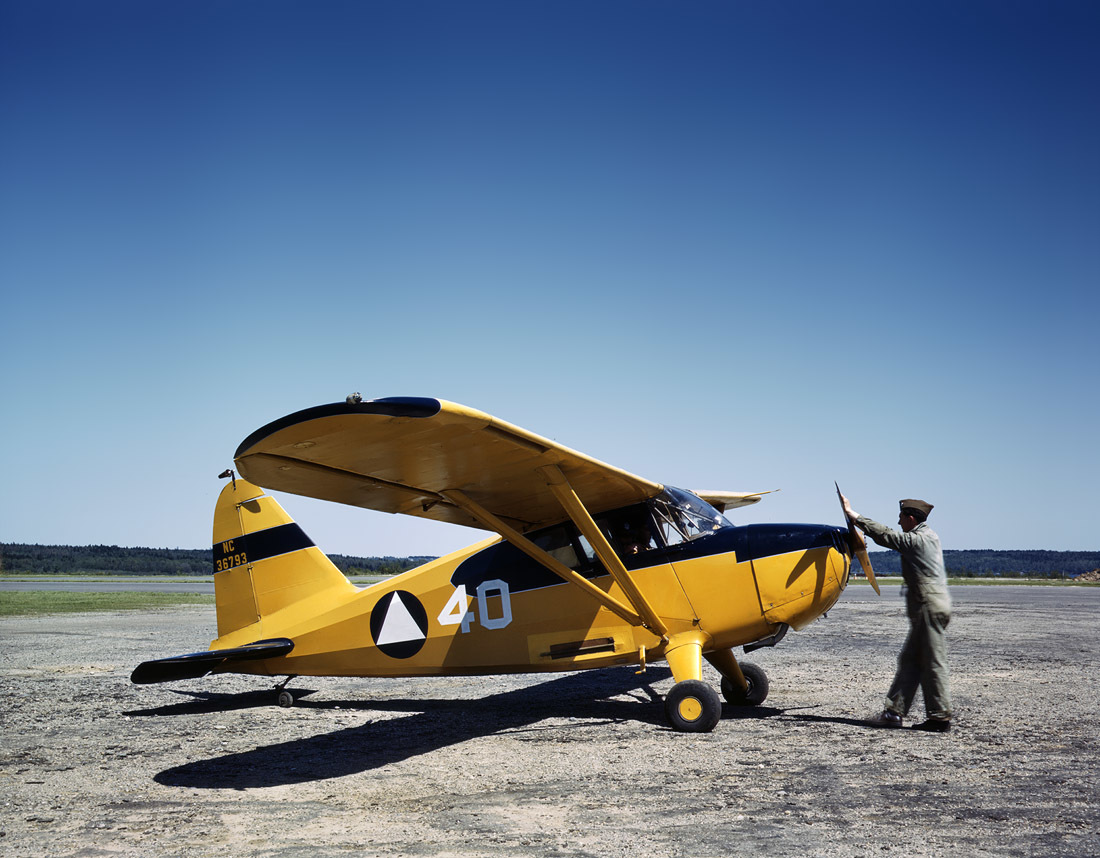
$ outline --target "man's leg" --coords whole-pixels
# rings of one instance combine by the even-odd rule
[[[925,608],[922,613],[925,617],[926,632],[925,637],[926,644],[922,665],[921,685],[928,719],[936,721],[948,721],[952,718],[945,632],[951,615]]]
[[[896,673],[886,698],[886,710],[903,717],[907,714],[912,704],[921,679],[921,651],[924,647],[925,634],[921,623],[911,619],[910,631],[898,657]]]

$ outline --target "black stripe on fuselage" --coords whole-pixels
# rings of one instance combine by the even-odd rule
[[[215,573],[219,571],[289,553],[306,548],[313,547],[314,543],[296,523],[291,523],[248,534],[213,545],[213,556]]]
[[[842,527],[810,524],[753,524],[725,528],[707,536],[671,547],[648,551],[643,554],[622,558],[627,569],[631,570],[723,554],[735,554],[738,562],[824,547],[847,553],[847,529]],[[561,578],[507,542],[500,542],[473,555],[459,565],[450,578],[452,586],[465,585],[473,589],[486,580],[500,579],[506,582],[511,593],[533,590],[565,583]],[[601,565],[575,569],[586,578],[593,579],[607,574]]]
[[[747,525],[734,529],[738,531],[746,531],[746,544],[737,549],[739,560],[753,560],[798,551],[805,551],[817,548],[834,548],[843,553],[848,553],[846,528],[828,525],[767,523]]]

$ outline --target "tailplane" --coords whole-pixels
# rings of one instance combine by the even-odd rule
[[[136,684],[148,684],[199,678],[220,669],[224,669],[226,664],[258,660],[287,655],[295,647],[291,640],[283,638],[255,642],[244,646],[227,649],[202,651],[158,660],[143,662],[131,673],[131,681]]]

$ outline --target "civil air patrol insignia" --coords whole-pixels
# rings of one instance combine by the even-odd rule
[[[371,612],[370,625],[372,637],[377,647],[387,656],[400,659],[412,657],[423,647],[427,634],[428,624],[426,611],[418,599],[408,591],[398,590],[384,595],[375,605]]]

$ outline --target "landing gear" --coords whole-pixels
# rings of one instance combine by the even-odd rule
[[[723,675],[721,682],[722,693],[727,702],[733,705],[742,706],[757,706],[763,703],[768,694],[769,684],[767,676],[763,669],[752,663],[740,661],[739,666],[748,688],[743,690],[738,683]]]
[[[676,683],[665,697],[665,713],[672,727],[680,732],[711,732],[721,718],[721,704],[717,694],[711,686],[700,680],[689,679]]]
[[[285,688],[289,682],[297,676],[290,675],[286,677],[283,682],[276,686],[274,690],[278,693],[276,699],[278,705],[283,708],[289,708],[294,705],[295,699],[292,693]]]
[[[759,706],[767,697],[769,685],[766,673],[757,665],[747,662],[739,662],[731,649],[708,652],[705,657],[722,676],[721,687],[723,696],[730,704],[740,706]]]
[[[702,650],[707,637],[697,630],[674,634],[668,641],[665,656],[676,682],[665,698],[665,714],[672,728],[678,731],[699,733],[712,731],[721,718],[721,702],[715,690],[701,679]]]
[[[677,682],[665,698],[665,713],[672,727],[681,732],[708,732],[714,729],[721,717],[722,707],[717,692],[701,679],[701,663],[704,657],[722,676],[721,687],[723,696],[731,704],[741,706],[762,704],[768,694],[768,680],[764,671],[754,664],[737,660],[731,648],[703,653],[704,636],[692,631],[671,637],[665,656]]]

